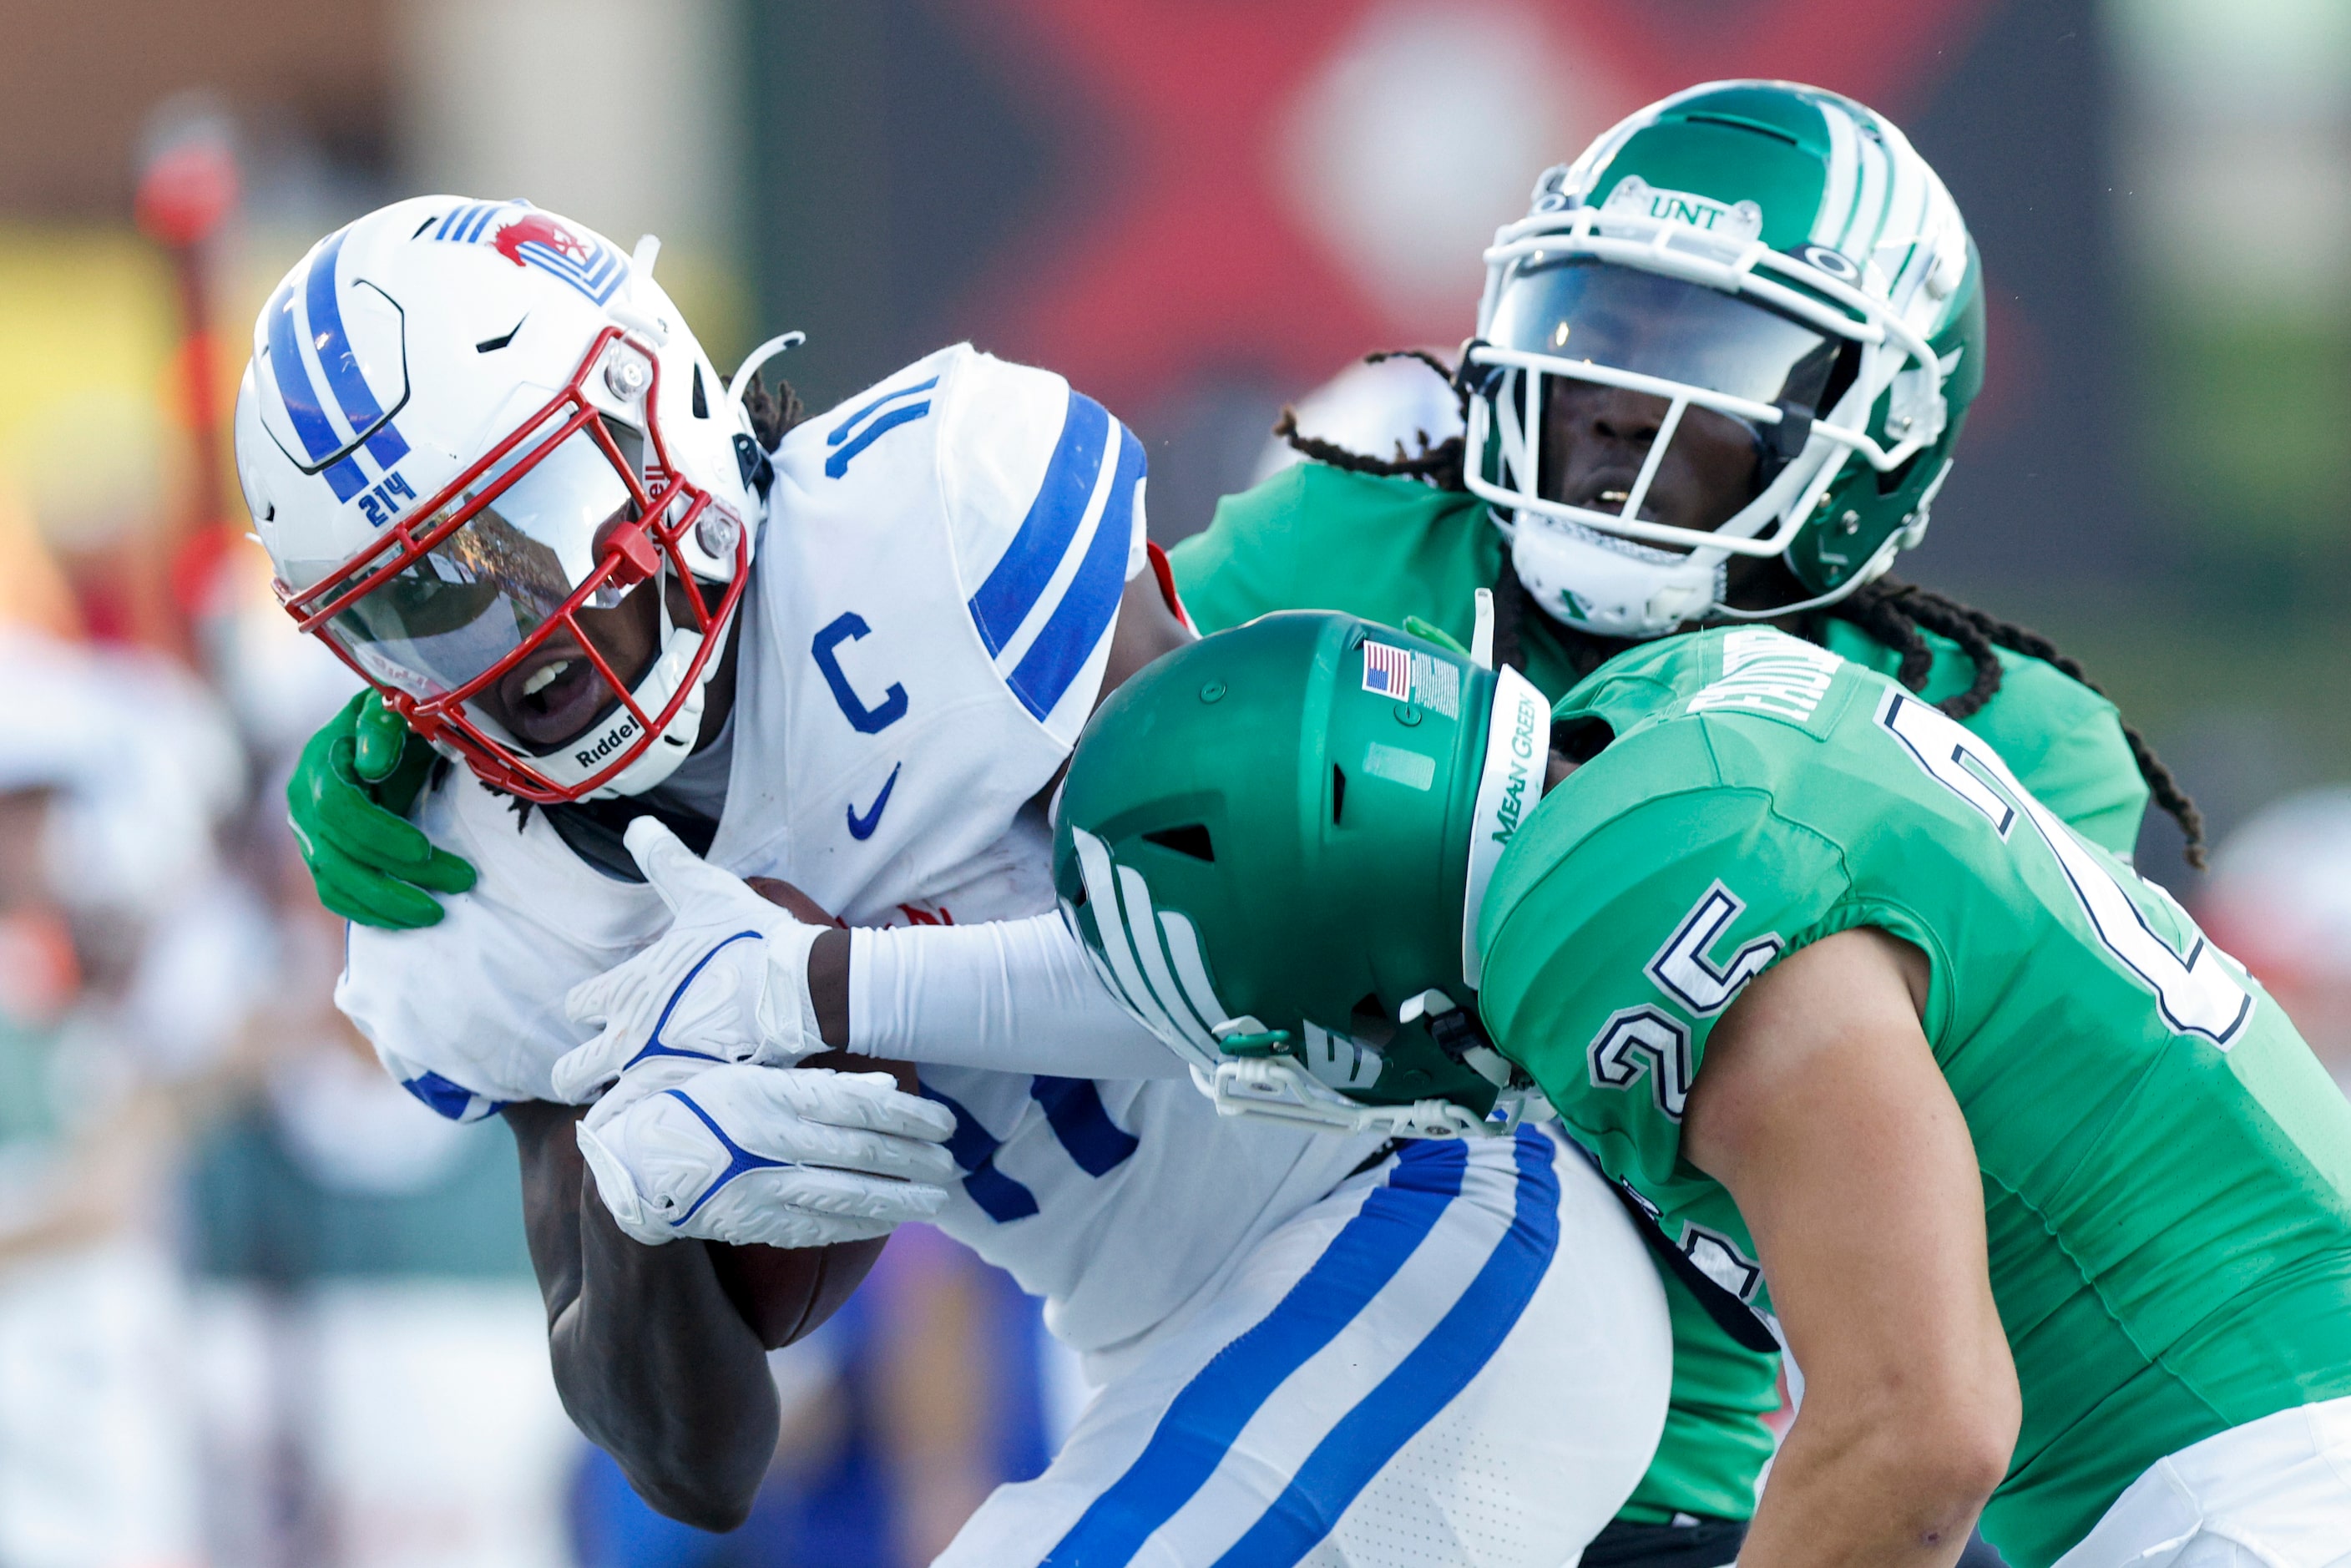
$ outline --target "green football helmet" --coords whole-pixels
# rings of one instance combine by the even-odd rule
[[[1576,162],[1544,172],[1528,216],[1498,231],[1462,378],[1470,392],[1468,486],[1490,503],[1529,593],[1552,615],[1600,636],[1649,638],[1697,619],[1762,619],[1829,603],[1885,571],[1897,551],[1919,543],[1983,369],[1984,307],[1979,258],[1955,204],[1934,172],[1885,118],[1843,96],[1792,83],[1753,80],[1705,84],[1648,106],[1604,134]],[[1543,405],[1568,382],[1593,383],[1653,395],[1668,404],[1635,479],[1614,506],[1544,497]],[[1692,407],[1743,423],[1757,442],[1759,491],[1713,531],[1664,525],[1641,515],[1662,460]],[[1780,557],[1809,598],[1737,609],[1723,601],[1731,556]]]
[[[1503,846],[1541,795],[1548,753],[1548,702],[1515,670],[1491,671],[1441,645],[1341,614],[1278,612],[1168,654],[1121,687],[1093,716],[1078,746],[1057,806],[1053,872],[1061,910],[1107,985],[1135,1017],[1192,1065],[1195,1080],[1225,1110],[1338,1130],[1439,1137],[1505,1133],[1549,1110],[1538,1089],[1493,1050],[1477,1019],[1476,908]]]

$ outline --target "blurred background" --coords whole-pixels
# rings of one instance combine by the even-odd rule
[[[924,1562],[992,1485],[1038,1469],[1082,1393],[1010,1284],[933,1232],[904,1231],[849,1313],[774,1364],[791,1416],[755,1523],[723,1542],[654,1520],[572,1432],[552,1396],[506,1133],[442,1123],[392,1087],[329,1005],[340,931],[309,897],[276,796],[302,737],[348,696],[348,678],[277,612],[227,474],[225,414],[265,292],[317,236],[380,203],[428,190],[531,198],[629,243],[659,233],[662,276],[722,365],[769,331],[809,331],[785,371],[819,408],[949,340],[1050,366],[1108,403],[1151,444],[1153,532],[1173,541],[1261,471],[1275,413],[1370,349],[1458,342],[1471,330],[1487,235],[1521,210],[1534,174],[1640,102],[1714,76],[1783,75],[1848,91],[1895,116],[1951,185],[1983,250],[1992,295],[1990,379],[1912,576],[2044,631],[2085,664],[2200,800],[2220,847],[2210,877],[2189,873],[2159,812],[2139,855],[2274,987],[2351,1083],[2351,8],[2332,0],[1,0],[0,380],[0,1565],[876,1564]]]

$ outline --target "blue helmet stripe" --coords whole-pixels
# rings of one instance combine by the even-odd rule
[[[356,361],[340,316],[336,283],[340,253],[349,232],[343,229],[329,237],[308,269],[305,287],[306,310],[312,340],[323,372],[342,413],[354,433],[367,432],[366,448],[378,464],[387,468],[409,454],[409,444],[389,423]]]
[[[291,285],[282,285],[266,308],[269,355],[274,380],[295,432],[312,463],[323,463],[336,453],[342,442],[327,417],[302,357],[294,320]],[[340,501],[349,501],[365,488],[366,482],[356,463],[346,457],[326,468],[325,476]]]

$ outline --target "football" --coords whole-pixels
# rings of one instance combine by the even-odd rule
[[[707,1243],[724,1290],[768,1350],[793,1343],[829,1319],[852,1294],[874,1264],[886,1242],[886,1238],[810,1249]],[[834,919],[789,884],[770,878],[752,878],[749,884],[764,897],[811,923],[834,925]],[[834,1051],[810,1058],[806,1065],[856,1071],[891,1071],[908,1092],[915,1091],[915,1076],[912,1066]]]
[[[726,1294],[768,1350],[790,1344],[825,1322],[847,1300],[878,1259],[887,1238],[810,1249],[788,1249],[759,1245],[707,1244]]]

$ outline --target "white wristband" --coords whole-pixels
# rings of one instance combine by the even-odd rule
[[[852,933],[849,1050],[864,1054],[937,1064],[1062,1076],[1113,1079],[1181,1076],[1187,1071],[1180,1058],[1127,1014],[1098,978],[1057,912],[1023,919],[977,925],[856,929]]]

